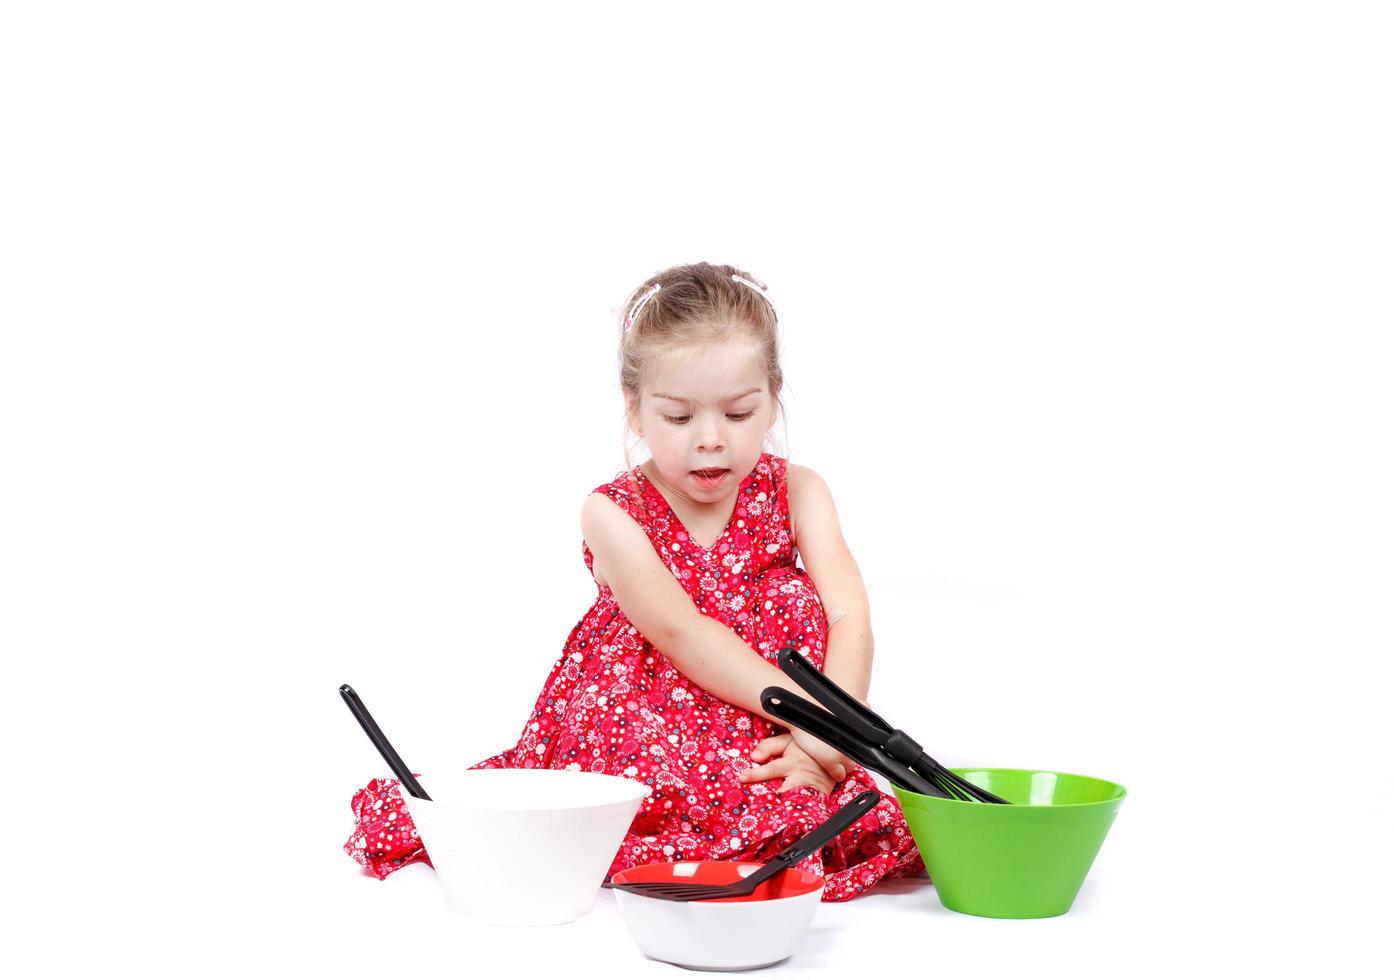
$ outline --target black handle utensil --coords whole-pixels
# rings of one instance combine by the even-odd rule
[[[432,799],[420,785],[380,729],[357,694],[348,684],[343,684],[339,690],[342,697],[369,738],[402,784],[413,797],[430,801]]]
[[[857,735],[835,717],[803,698],[781,687],[773,686],[762,690],[761,703],[764,711],[793,727],[802,729],[868,769],[878,772],[905,788],[924,795],[948,796],[935,785],[906,765],[894,759],[878,745]]]
[[[728,885],[670,882],[604,883],[604,887],[623,890],[653,898],[675,901],[699,901],[752,895],[758,886],[813,854],[875,806],[881,798],[877,790],[867,790],[838,810],[826,821],[781,851],[757,870],[739,882]]]
[[[917,742],[840,688],[798,653],[792,645],[778,651],[779,667],[826,708],[826,712],[778,687],[766,688],[762,693],[762,706],[770,714],[809,732],[868,768],[878,771],[904,788],[918,793],[974,802],[1009,804],[1006,800],[966,780],[939,764]]]

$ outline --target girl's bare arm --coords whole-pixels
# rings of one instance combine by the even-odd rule
[[[850,694],[865,703],[868,695],[874,649],[867,593],[858,567],[843,537],[832,495],[820,475],[806,467],[790,463],[788,475],[787,496],[798,549],[804,566],[816,588],[830,622],[823,673]]]
[[[602,494],[590,494],[582,508],[582,534],[626,618],[686,676],[713,695],[784,728],[788,725],[766,713],[760,703],[760,693],[768,686],[791,687],[791,680],[721,622],[701,613],[657,555],[647,535],[614,501]],[[844,764],[842,755],[804,732],[799,733],[800,744],[831,771]]]
[[[789,678],[749,647],[734,631],[698,610],[688,594],[661,561],[644,531],[607,496],[591,493],[582,509],[582,533],[620,608],[630,622],[683,673],[713,695],[778,724],[784,724],[766,714],[760,706],[760,693],[770,685],[789,687]]]

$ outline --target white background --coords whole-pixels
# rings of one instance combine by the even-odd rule
[[[581,558],[580,503],[624,466],[615,336],[624,296],[658,268],[698,260],[736,263],[767,282],[781,316],[789,418],[776,449],[824,475],[867,583],[877,644],[871,702],[948,763],[1053,768],[1116,779],[1131,791],[1073,911],[1061,919],[1003,923],[944,912],[927,882],[901,882],[848,904],[822,906],[806,949],[774,972],[900,968],[1074,977],[1349,966],[1375,954],[1374,928],[1387,922],[1394,787],[1387,761],[1394,481],[1391,477],[1391,28],[1384,5],[1339,3],[660,4],[482,5],[249,3],[9,4],[0,20],[0,326],[0,557],[9,805],[3,808],[10,920],[28,974],[138,962],[148,975],[324,974],[671,973],[630,946],[609,894],[575,924],[527,931],[468,926],[447,912],[427,866],[372,880],[343,853],[353,790],[386,771],[335,692],[351,682],[422,779],[512,746],[566,635],[595,596]]]

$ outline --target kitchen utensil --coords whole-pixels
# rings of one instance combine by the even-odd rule
[[[417,781],[380,729],[357,694],[350,685],[344,683],[339,690],[342,697],[374,745],[397,777],[402,786],[414,797],[427,800],[431,799]]]
[[[1037,918],[1068,913],[1127,793],[1123,786],[1106,780],[1054,771],[984,768],[956,769],[957,775],[1010,801],[1014,805],[1004,807],[919,794],[898,786],[893,788],[943,907],[962,913],[1001,918]]]
[[[780,687],[767,687],[762,691],[761,702],[765,712],[792,727],[799,728],[818,738],[865,767],[884,775],[894,783],[908,787],[927,795],[947,795],[928,780],[907,766],[889,756],[883,749],[861,739],[834,717],[806,700]]]
[[[839,809],[827,820],[782,850],[759,869],[735,884],[716,885],[693,882],[636,882],[632,884],[607,882],[604,886],[620,889],[654,898],[680,902],[713,900],[751,895],[761,883],[776,876],[817,851],[876,805],[880,798],[878,790],[867,790]]]
[[[865,766],[880,772],[893,782],[924,795],[1002,804],[1008,801],[975,785],[943,766],[925,752],[920,744],[844,691],[800,655],[796,648],[789,646],[780,650],[777,657],[780,668],[829,710],[825,712],[781,688],[771,687],[762,692],[762,705],[767,712],[809,732]],[[824,735],[833,735],[854,751],[849,751]],[[890,762],[897,764],[889,772],[885,766]]]

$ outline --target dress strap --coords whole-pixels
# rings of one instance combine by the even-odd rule
[[[647,507],[644,500],[641,483],[634,475],[633,471],[622,471],[610,482],[594,488],[591,493],[604,493],[641,526],[647,527]]]

